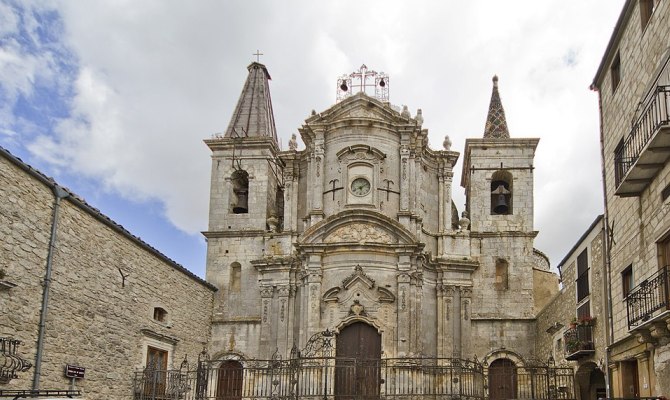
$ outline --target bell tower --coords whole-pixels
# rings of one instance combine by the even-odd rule
[[[259,274],[252,261],[260,258],[265,247],[266,236],[281,229],[283,214],[283,192],[280,180],[282,173],[278,158],[279,148],[269,88],[270,75],[265,65],[253,61],[248,67],[248,75],[230,122],[224,134],[204,140],[212,152],[209,222],[208,232],[204,232],[208,242],[206,280],[219,288],[215,304],[213,332],[218,338],[231,337],[232,332],[237,332],[235,337],[249,337],[249,347],[257,347],[252,338],[258,336],[242,331],[250,326],[248,322],[257,318],[261,297],[258,280]],[[219,343],[212,343],[216,347],[226,347]],[[235,322],[247,321],[246,325]]]
[[[498,87],[498,78],[494,75],[492,94],[483,139],[466,139],[464,164],[461,182],[466,191],[466,209],[471,220],[471,230],[477,232],[502,232],[506,231],[533,232],[533,189],[533,160],[539,138],[510,138],[504,111],[500,98]]]

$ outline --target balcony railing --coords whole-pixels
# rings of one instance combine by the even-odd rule
[[[665,266],[649,278],[645,280],[635,287],[626,298],[627,308],[628,325],[629,329],[637,326],[651,319],[660,310],[667,310],[670,304],[669,300],[670,276],[669,272],[670,266]]]
[[[565,331],[564,335],[565,355],[566,360],[574,360],[593,354],[595,351],[593,342],[592,327],[591,325],[578,325]]]
[[[667,144],[667,138],[657,138],[657,134],[661,128],[670,126],[670,86],[657,86],[650,99],[633,125],[629,134],[622,145],[615,150],[615,178],[618,195],[633,195],[642,191],[667,159],[668,153],[663,151]],[[649,160],[639,160],[647,147],[658,147],[659,151],[649,152]],[[656,146],[649,146],[656,138],[662,141]],[[641,167],[639,173],[632,173],[638,163]],[[652,166],[658,165],[657,170]]]

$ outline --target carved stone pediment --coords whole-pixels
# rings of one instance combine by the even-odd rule
[[[342,281],[342,285],[344,289],[348,289],[352,286],[358,281],[360,281],[370,289],[374,287],[375,283],[374,279],[367,276],[360,265],[357,265],[354,272]]]
[[[377,243],[390,244],[395,243],[395,239],[387,232],[376,226],[370,224],[360,223],[353,223],[337,228],[325,238],[324,242],[327,243],[348,242],[367,243]]]
[[[337,156],[340,163],[347,164],[354,161],[366,161],[375,164],[384,162],[386,155],[381,151],[369,145],[358,144],[346,147],[337,152]]]

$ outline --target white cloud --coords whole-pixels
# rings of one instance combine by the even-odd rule
[[[433,147],[440,148],[445,133],[451,135],[454,150],[462,150],[465,138],[482,136],[491,88],[491,76],[497,72],[512,137],[542,137],[536,159],[536,226],[541,232],[535,245],[558,262],[602,208],[599,180],[597,95],[587,90],[623,1],[593,0],[583,2],[537,1],[490,2],[482,0],[456,3],[432,1],[343,2],[265,2],[134,2],[130,5],[117,2],[63,2],[57,7],[63,19],[65,42],[76,55],[80,66],[71,118],[59,124],[56,137],[41,137],[31,148],[49,160],[49,154],[61,154],[73,170],[99,178],[105,186],[135,200],[158,199],[164,202],[167,216],[178,227],[190,233],[206,228],[209,175],[209,151],[200,140],[225,130],[243,84],[252,53],[259,48],[273,78],[271,88],[279,133],[285,145],[312,109],[322,111],[334,102],[336,78],[366,63],[368,67],[391,74],[391,102],[422,109]],[[12,72],[15,91],[28,92],[39,69],[50,61],[22,56],[20,64],[29,66],[19,74]],[[453,192],[460,210],[463,202],[457,172]],[[0,74],[16,64],[0,64]],[[5,56],[9,61],[17,55],[15,51]]]

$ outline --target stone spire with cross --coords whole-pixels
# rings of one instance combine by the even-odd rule
[[[271,137],[277,142],[277,136],[269,86],[270,76],[266,66],[256,61],[247,66],[249,74],[243,88],[236,107],[234,111],[224,137],[228,138],[249,137]],[[263,53],[258,52],[254,55],[258,57]]]
[[[510,138],[510,137],[504,111],[501,101],[498,89],[498,76],[493,76],[493,86],[489,109],[485,127],[484,138]]]

